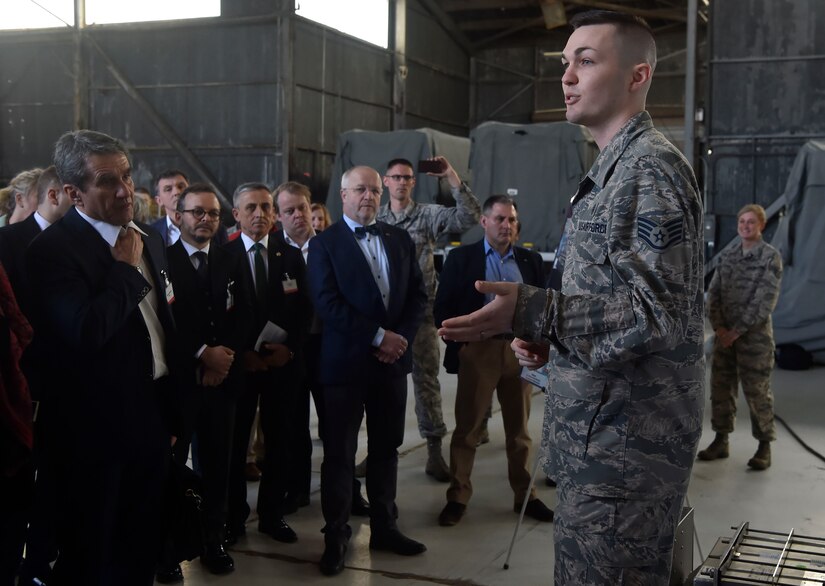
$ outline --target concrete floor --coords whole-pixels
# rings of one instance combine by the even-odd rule
[[[503,428],[497,411],[490,423],[491,442],[479,448],[473,478],[475,493],[461,524],[448,529],[437,525],[437,516],[444,504],[446,487],[423,474],[427,448],[417,431],[410,385],[406,433],[399,463],[399,525],[403,532],[429,546],[425,554],[409,559],[382,552],[371,554],[368,549],[369,527],[365,519],[352,519],[354,533],[344,573],[331,579],[320,575],[317,564],[323,550],[322,521],[318,489],[322,449],[319,441],[315,442],[312,504],[287,518],[300,537],[296,544],[281,544],[256,531],[257,521],[254,511],[248,523],[248,534],[232,550],[237,570],[224,578],[205,573],[197,560],[184,565],[186,585],[239,584],[250,586],[278,584],[415,585],[447,584],[496,586],[551,584],[554,559],[552,524],[543,524],[527,519],[520,530],[507,571],[502,568],[518,516],[512,512],[513,496],[507,483]],[[694,566],[698,566],[720,536],[732,534],[731,527],[748,520],[753,528],[825,537],[825,464],[802,448],[780,423],[773,449],[773,466],[766,472],[752,472],[745,464],[756,449],[744,400],[740,397],[737,430],[731,437],[731,458],[714,462],[696,462],[688,500],[695,510]],[[776,411],[813,449],[825,454],[825,367],[803,372],[775,371],[773,377]],[[450,431],[454,426],[455,377],[441,372],[445,418]],[[539,439],[543,394],[533,396],[533,415],[529,423],[533,439]],[[539,482],[538,495],[549,507],[555,506],[556,491]],[[712,439],[707,405],[702,448]],[[366,454],[364,431],[358,458]],[[256,484],[250,483],[250,501],[254,503]]]

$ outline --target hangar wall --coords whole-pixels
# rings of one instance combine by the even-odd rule
[[[321,199],[325,194],[338,133],[354,128],[385,130],[426,126],[465,136],[468,132],[469,58],[422,6],[412,0],[407,5],[405,116],[397,116],[393,91],[394,53],[294,15],[291,1],[224,0],[221,17],[198,20],[92,26],[82,29],[0,32],[0,71],[4,82],[0,94],[0,185],[20,170],[49,164],[53,142],[72,127],[94,128],[124,139],[134,154],[135,184],[149,186],[154,173],[171,166],[181,168],[193,179],[213,180],[227,195],[241,182],[253,180],[275,185],[289,178],[304,180]]]

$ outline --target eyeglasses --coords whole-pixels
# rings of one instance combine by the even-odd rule
[[[201,220],[207,214],[211,220],[216,220],[220,218],[220,210],[210,210],[208,211],[201,208],[195,208],[193,209],[188,209],[182,210],[182,213],[191,213],[196,220]]]
[[[415,176],[409,175],[389,175],[388,177],[394,181],[399,182],[403,181],[407,181],[408,182],[413,180]]]
[[[375,188],[368,189],[367,187],[361,186],[351,188],[345,188],[345,189],[353,192],[362,197],[368,190],[371,195],[379,197],[383,194],[382,190]]]

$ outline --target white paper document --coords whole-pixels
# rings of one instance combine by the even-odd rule
[[[276,324],[270,321],[268,321],[262,330],[255,344],[254,348],[256,352],[259,352],[263,343],[276,343],[281,344],[285,343],[288,337],[288,333],[282,328]]]

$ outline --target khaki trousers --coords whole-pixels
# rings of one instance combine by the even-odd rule
[[[532,442],[527,430],[532,386],[520,379],[521,369],[511,348],[509,339],[490,339],[482,341],[469,343],[461,348],[455,409],[456,427],[450,444],[450,466],[451,480],[446,500],[467,505],[472,495],[473,489],[470,478],[474,462],[479,433],[494,391],[497,390],[505,431],[509,481],[514,494],[514,504],[522,503],[530,483],[530,472],[528,468],[529,454]],[[535,499],[535,489],[530,493],[529,500]]]

